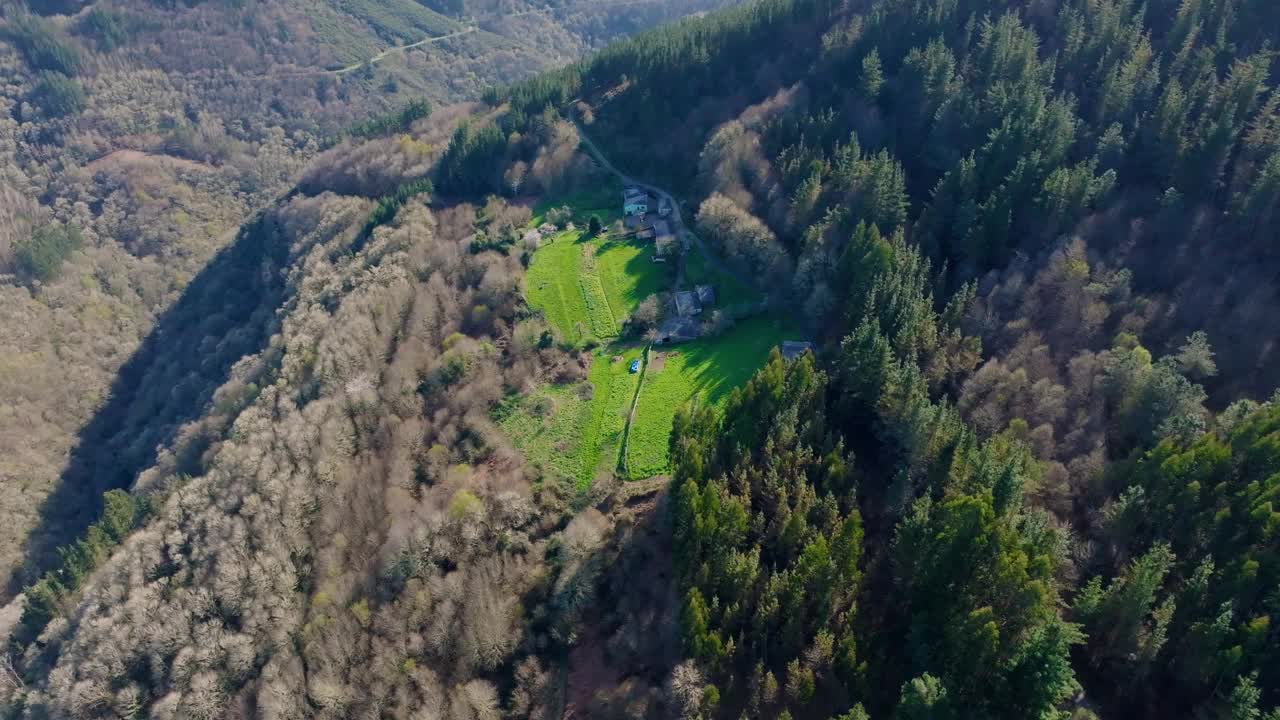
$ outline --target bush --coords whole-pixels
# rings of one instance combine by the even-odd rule
[[[370,138],[388,135],[399,132],[407,132],[415,121],[428,116],[431,112],[431,105],[425,100],[418,99],[410,101],[398,111],[381,115],[351,126],[344,134],[351,137],[360,138]],[[394,78],[389,78],[387,82],[394,82]]]
[[[123,14],[115,11],[95,8],[86,14],[80,25],[79,32],[92,40],[102,52],[110,52],[125,44],[131,35],[132,29],[128,20]]]
[[[476,195],[501,190],[501,161],[507,145],[506,138],[495,125],[487,124],[475,129],[464,123],[458,127],[440,161],[438,169],[438,185],[444,193],[455,195]]]
[[[51,118],[61,118],[79,114],[84,110],[86,103],[86,95],[79,82],[61,73],[51,71],[44,73],[31,94],[31,102],[41,109],[44,114]]]
[[[37,280],[44,282],[54,279],[59,274],[63,260],[82,245],[82,237],[77,227],[48,224],[36,229],[28,240],[16,244],[13,260],[16,272],[28,280]]]
[[[75,542],[59,548],[60,566],[50,571],[25,591],[22,613],[12,640],[20,647],[33,641],[59,612],[64,599],[79,589],[86,577],[110,556],[112,549],[121,543],[130,532],[141,524],[151,510],[150,504],[144,499],[135,498],[125,491],[116,489],[103,494],[101,513],[98,520],[89,526],[83,537]]]
[[[82,68],[82,60],[79,50],[67,40],[59,36],[53,26],[47,21],[32,15],[19,15],[4,27],[3,36],[14,43],[32,68],[38,71],[46,70],[59,72],[68,75],[74,75]]]

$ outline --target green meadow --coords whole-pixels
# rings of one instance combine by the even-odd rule
[[[721,407],[729,392],[749,379],[766,361],[771,350],[787,337],[780,321],[770,316],[760,316],[741,322],[720,336],[666,347],[654,346],[651,350],[627,444],[626,472],[629,479],[639,479],[667,472],[669,441],[673,418],[678,408],[696,397],[712,406]]]
[[[646,298],[673,289],[677,263],[653,263],[653,243],[608,235],[588,237],[585,230],[590,214],[600,217],[606,228],[617,217],[618,187],[608,187],[539,204],[534,210],[533,226],[541,225],[550,209],[569,206],[576,227],[545,237],[531,258],[525,278],[526,298],[531,308],[541,312],[561,342],[574,347],[593,347],[587,380],[571,385],[547,385],[525,396],[509,398],[497,412],[500,425],[543,476],[571,482],[582,490],[596,478],[613,473],[630,480],[667,473],[669,440],[674,416],[679,407],[696,398],[720,408],[731,390],[746,381],[766,360],[770,351],[784,339],[790,339],[780,318],[762,315],[742,321],[721,335],[672,346],[647,348],[621,338],[626,320]],[[716,288],[718,306],[744,305],[760,299],[755,291],[716,269],[694,246],[686,257],[685,287],[708,282]],[[632,360],[647,359],[636,374],[628,371]]]

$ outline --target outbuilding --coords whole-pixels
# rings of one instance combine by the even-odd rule
[[[648,212],[650,204],[648,194],[637,188],[627,188],[623,194],[623,208],[625,216],[643,215]]]
[[[794,360],[802,355],[807,351],[813,352],[813,343],[806,341],[784,341],[781,346],[780,351],[783,358],[789,361]]]

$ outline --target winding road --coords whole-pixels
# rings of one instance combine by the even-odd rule
[[[666,190],[626,175],[613,165],[589,136],[577,120],[573,120],[583,145],[604,169],[618,177],[626,185],[632,185],[652,194],[660,200],[665,200],[672,209],[670,220],[678,234],[692,240],[702,254],[715,269],[733,278],[746,287],[759,291],[767,298],[769,294],[762,291],[754,281],[726,263],[696,234],[691,231],[684,223],[681,212],[681,205],[671,193]]]
[[[388,47],[370,58],[337,69],[317,69],[264,74],[259,77],[301,77],[323,75],[341,76],[361,69],[366,65],[374,65],[393,53],[406,51],[429,44],[462,36],[476,32],[480,24],[535,14],[549,14],[582,5],[591,5],[593,10],[617,6],[660,3],[668,0],[616,0],[612,2],[596,2],[592,0],[583,1],[557,7],[546,7],[534,8],[512,13],[495,13],[487,16],[462,18],[457,21],[468,23],[465,29],[440,36],[429,36],[409,44]],[[502,36],[498,35],[518,44],[523,44],[516,38]]]
[[[477,31],[474,25],[459,31],[441,36],[428,37],[410,44],[390,47],[364,61],[335,70],[325,71],[336,75],[340,75],[352,72],[361,68],[366,64],[375,64],[394,52],[405,51],[428,44],[466,35]]]

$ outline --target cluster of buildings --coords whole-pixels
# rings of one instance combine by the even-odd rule
[[[667,198],[663,197],[655,203],[648,193],[638,188],[633,187],[623,190],[623,202],[624,222],[628,228],[634,230],[638,239],[654,241],[655,247],[654,262],[666,262],[668,258],[679,253],[682,249],[677,236],[672,231],[671,223],[668,219],[672,209]]]
[[[691,291],[678,291],[674,293],[674,301],[678,316],[691,316],[700,314],[704,307],[713,305],[715,301],[714,291],[711,285],[698,285]]]
[[[665,218],[671,214],[671,207],[667,198],[663,197],[655,204],[652,198],[646,191],[636,187],[629,187],[623,190],[623,210],[626,217],[643,217],[655,210],[659,217]]]
[[[672,230],[672,223],[669,219],[672,209],[666,196],[661,198],[656,203],[646,191],[636,187],[628,187],[623,192],[623,212],[625,225],[634,231],[637,238],[643,240],[652,240],[655,245],[654,262],[666,262],[668,258],[679,254],[685,250],[683,243]],[[699,285],[690,290],[678,290],[672,294],[676,313],[663,321],[657,329],[657,343],[661,344],[695,339],[700,335],[697,317],[706,308],[715,304],[715,293],[712,285]]]
[[[660,198],[655,207],[653,199],[647,192],[637,187],[629,187],[623,190],[623,205],[624,223],[640,240],[653,240],[655,247],[654,262],[666,262],[667,258],[682,253],[686,248],[672,231],[669,219],[672,209],[666,197]],[[666,344],[697,339],[701,335],[698,318],[706,308],[714,306],[716,299],[714,288],[708,284],[694,286],[692,290],[678,290],[673,293],[675,313],[661,322],[657,329],[656,344]],[[812,343],[807,341],[784,341],[779,349],[786,360],[793,360],[814,349]],[[632,364],[632,373],[638,370],[638,361]]]

